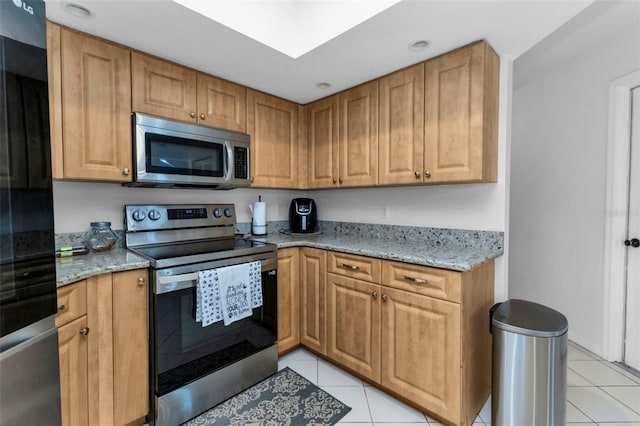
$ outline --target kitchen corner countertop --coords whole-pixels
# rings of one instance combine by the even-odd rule
[[[265,237],[246,236],[256,240],[276,244],[278,248],[297,247],[310,247],[403,262],[459,271],[468,271],[488,260],[496,258],[502,255],[504,251],[502,247],[470,247],[460,244],[425,241],[403,240],[392,240],[351,236],[339,236],[319,234],[315,235],[290,235],[273,231]]]
[[[57,286],[59,287],[96,275],[109,272],[125,271],[142,268],[148,268],[150,264],[148,260],[129,251],[123,248],[115,248],[109,251],[88,254],[61,258],[56,259],[56,274]]]

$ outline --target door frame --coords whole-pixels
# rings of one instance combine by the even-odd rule
[[[622,361],[624,353],[624,333],[626,248],[622,243],[626,237],[627,223],[627,204],[629,192],[630,130],[630,121],[631,89],[640,85],[640,70],[636,70],[611,82],[609,89],[609,117],[607,151],[605,230],[604,253],[604,298],[603,357],[610,361]]]

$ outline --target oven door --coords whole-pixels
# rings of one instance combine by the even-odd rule
[[[184,273],[168,276],[156,273],[153,298],[153,339],[154,389],[157,396],[162,396],[191,382],[269,347],[276,343],[277,335],[277,282],[276,259],[262,260],[262,280],[263,306],[253,309],[252,316],[234,322],[227,326],[221,321],[205,327],[195,320],[195,309],[197,272]],[[201,270],[241,263],[237,262],[204,266]]]

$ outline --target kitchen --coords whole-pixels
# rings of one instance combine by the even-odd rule
[[[211,203],[228,202],[236,205],[239,223],[248,223],[251,216],[247,206],[261,195],[268,203],[269,209],[267,215],[270,221],[285,221],[290,200],[294,197],[307,196],[315,199],[320,209],[321,220],[341,222],[348,218],[359,223],[370,223],[497,231],[505,232],[506,241],[510,241],[507,226],[509,216],[508,161],[508,136],[510,124],[509,114],[516,114],[501,106],[509,105],[511,94],[509,89],[511,76],[510,61],[504,60],[501,66],[500,109],[498,155],[498,182],[494,184],[475,184],[436,186],[350,189],[317,191],[309,190],[238,189],[221,193],[197,191],[133,188],[124,188],[117,184],[77,182],[61,180],[54,181],[55,225],[56,233],[69,233],[86,231],[90,222],[98,220],[111,221],[116,229],[121,229],[119,225],[122,221],[122,206],[128,204],[145,204],[170,199],[172,203],[191,203],[195,194],[199,197],[205,194]],[[507,273],[512,274],[511,268],[507,268],[509,249],[507,244],[505,256],[496,259],[495,300],[504,300],[511,289],[507,284]],[[579,324],[590,312],[580,312],[570,317],[571,324]],[[95,22],[79,23],[73,27],[88,32]],[[598,347],[576,339],[577,342],[598,353]],[[169,59],[175,59],[163,52],[148,51]],[[382,70],[372,77],[396,70],[399,66],[394,69]],[[366,77],[345,86],[350,87],[370,78]],[[406,64],[420,62],[413,56]],[[540,300],[554,307],[553,300]],[[127,45],[126,40],[120,40],[122,44]],[[434,55],[428,52],[424,58]]]

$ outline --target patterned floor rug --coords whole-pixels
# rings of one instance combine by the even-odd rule
[[[349,412],[350,408],[310,382],[291,369],[287,367],[270,377],[184,424],[186,426],[209,426],[213,425],[246,426],[317,426],[334,425]]]

